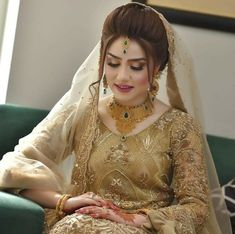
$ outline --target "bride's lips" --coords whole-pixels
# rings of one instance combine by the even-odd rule
[[[134,87],[132,86],[119,84],[115,84],[115,86],[118,90],[119,91],[123,93],[126,93],[131,91]]]

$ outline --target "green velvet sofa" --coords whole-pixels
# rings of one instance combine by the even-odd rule
[[[2,191],[0,194],[0,233],[7,234],[38,234],[42,233],[44,214],[43,209],[38,205],[25,199]],[[34,126],[48,114],[48,110],[41,110],[12,105],[0,105],[0,159],[7,152],[13,150],[15,145],[18,143],[18,139],[30,133]],[[235,176],[235,140],[209,135],[207,137],[215,163],[221,185],[225,184]]]
[[[2,191],[0,191],[0,234],[41,234],[43,230],[44,215],[44,211],[42,207],[35,203],[21,197],[16,196]],[[32,131],[33,127],[45,117],[48,113],[48,111],[22,107],[13,105],[0,105],[0,160],[5,153],[13,150],[15,145],[18,143],[18,139],[26,135]]]

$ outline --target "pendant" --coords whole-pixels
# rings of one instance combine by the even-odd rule
[[[123,135],[122,137],[121,135],[121,141],[124,142],[126,141],[127,137]]]
[[[128,119],[129,117],[129,113],[128,112],[124,112],[124,115],[123,115],[125,119]]]

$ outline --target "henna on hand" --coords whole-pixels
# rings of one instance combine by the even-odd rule
[[[135,214],[122,213],[124,212],[117,211],[113,211],[114,213],[122,219],[124,220],[124,223],[131,224],[129,223],[134,223],[135,216],[133,215]]]
[[[94,194],[96,193],[90,192],[88,192],[84,194],[87,194],[89,198],[95,201],[100,203],[100,207],[101,205],[102,207],[111,209],[116,210],[120,210],[120,208],[115,205],[111,200],[108,200],[104,199],[98,195]]]
[[[119,210],[115,210],[102,207],[92,206],[88,206],[90,207],[84,207],[77,210],[76,211],[77,213],[89,215],[94,218],[111,220],[112,221],[119,223],[122,223],[134,226],[139,227],[145,222],[147,221],[146,217],[142,215],[138,214],[130,214],[123,212]]]

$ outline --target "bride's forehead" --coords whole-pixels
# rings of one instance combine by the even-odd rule
[[[143,49],[137,41],[129,39],[125,37],[120,37],[118,38],[112,42],[107,51],[107,52],[115,55],[119,57],[127,56],[141,57],[145,57],[145,53]]]

